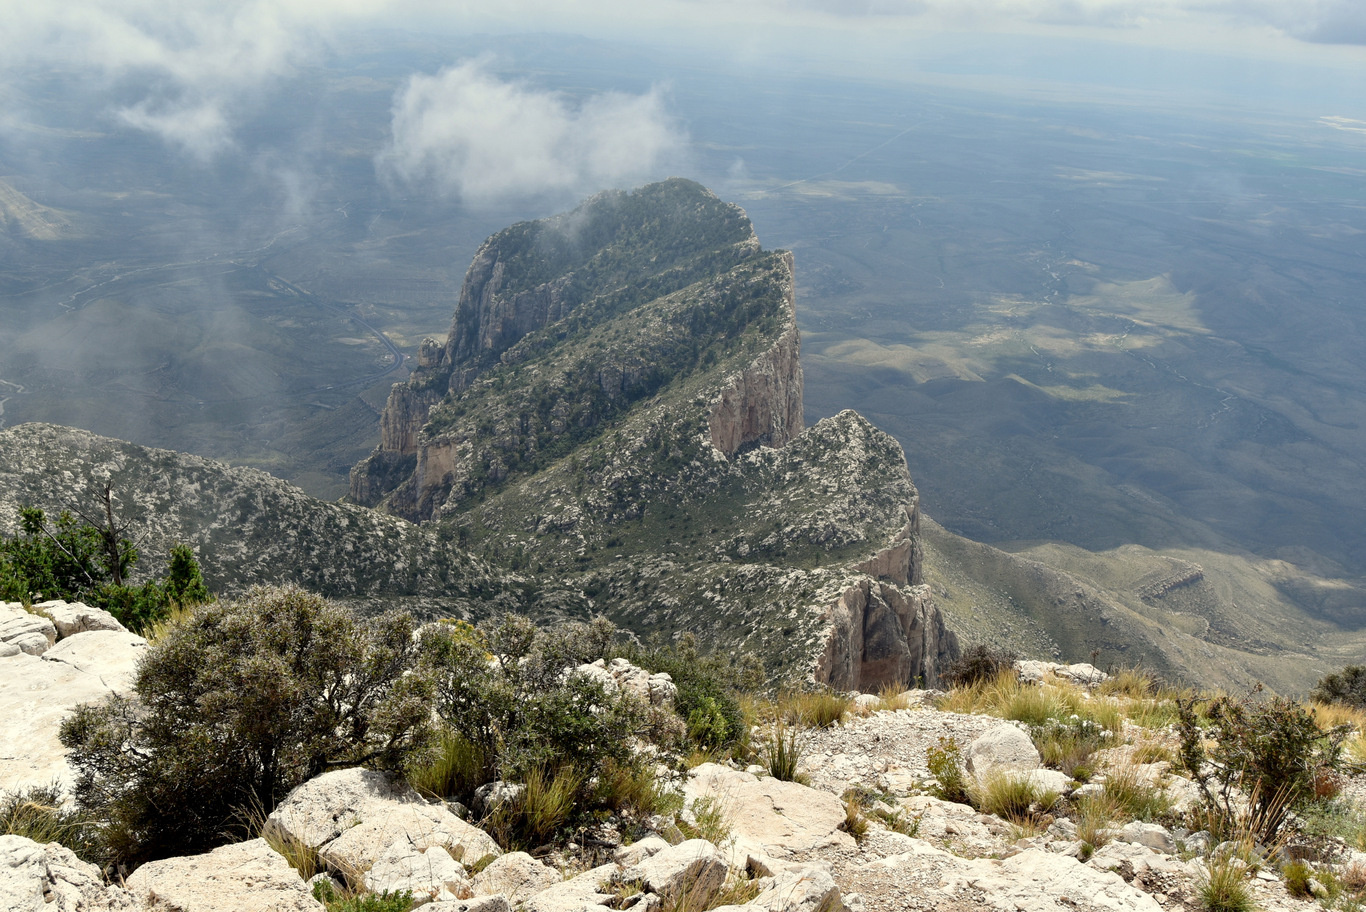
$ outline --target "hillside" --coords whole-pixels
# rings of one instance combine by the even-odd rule
[[[446,342],[426,341],[412,380],[395,386],[383,416],[381,445],[352,475],[352,498],[414,520],[434,522],[493,563],[564,583],[585,593],[594,609],[632,630],[664,637],[691,630],[719,647],[754,651],[774,674],[799,671],[839,687],[875,689],[884,682],[934,678],[938,664],[957,648],[920,580],[918,497],[897,443],[851,411],[802,429],[802,383],[791,254],[763,250],[744,212],[689,181],[671,180],[626,193],[603,193],[562,217],[515,225],[485,241],[470,266]]]

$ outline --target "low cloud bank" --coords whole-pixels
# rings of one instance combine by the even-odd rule
[[[496,77],[480,60],[445,69],[434,76],[416,75],[395,95],[391,141],[376,161],[383,178],[416,189],[428,189],[475,206],[552,194],[582,194],[607,187],[636,184],[657,176],[680,156],[686,139],[666,110],[663,94],[658,87],[641,96],[609,91],[580,100]]]

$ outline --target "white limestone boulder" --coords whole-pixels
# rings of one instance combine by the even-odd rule
[[[416,899],[432,901],[448,901],[466,899],[474,894],[464,868],[443,845],[435,845],[419,849],[399,841],[392,842],[360,877],[368,890],[376,893],[410,891]]]
[[[128,633],[127,629],[109,612],[101,608],[89,606],[79,602],[69,603],[63,600],[51,600],[34,604],[35,609],[41,612],[51,619],[55,626],[59,640],[81,632],[101,630]]]
[[[359,768],[351,768],[325,773],[294,788],[268,817],[267,827],[283,836],[317,849],[366,819],[372,819],[382,813],[378,808],[401,804],[420,804],[424,802],[415,792],[381,772]]]
[[[614,863],[593,868],[569,880],[564,881],[539,892],[521,904],[522,912],[575,912],[607,905],[617,899],[611,891],[611,879],[618,869]]]
[[[127,890],[149,907],[174,909],[178,912],[239,912],[250,909],[268,909],[272,912],[323,912],[324,906],[311,895],[309,888],[294,869],[262,839],[257,839],[221,847],[207,854],[165,859],[148,863],[137,869],[126,881]]]
[[[964,759],[968,771],[979,777],[1001,772],[1028,772],[1042,767],[1042,758],[1027,733],[1013,725],[1004,723],[993,727],[973,740],[966,749]]]
[[[415,856],[440,846],[456,861],[471,864],[489,855],[496,856],[502,854],[497,844],[487,833],[457,817],[442,805],[394,802],[390,804],[372,804],[365,808],[360,822],[342,831],[337,837],[321,847],[318,854],[330,865],[342,871],[362,871],[370,869],[384,857],[393,855],[396,850]]]
[[[142,906],[133,896],[119,887],[106,886],[97,866],[80,860],[68,849],[56,843],[43,845],[21,836],[0,835],[0,909],[11,912],[132,912]]]
[[[74,783],[74,774],[59,738],[60,725],[77,705],[99,701],[114,693],[127,693],[131,688],[138,660],[145,653],[146,641],[132,634],[103,631],[78,634],[61,642],[40,657],[23,653],[0,657],[0,781],[5,789],[22,790],[56,784],[65,790]]]
[[[1117,874],[1087,867],[1068,855],[1032,848],[1002,860],[982,859],[961,862],[946,878],[945,892],[952,895],[969,888],[981,892],[987,907],[1006,912],[1160,912],[1161,907],[1152,896],[1128,884]]]
[[[616,883],[639,882],[645,891],[658,895],[666,906],[706,909],[723,886],[729,873],[729,866],[720,850],[710,842],[700,839],[690,839],[652,855],[637,864],[619,871],[614,877]]]
[[[41,615],[28,612],[18,603],[4,603],[0,608],[0,643],[18,647],[21,652],[35,656],[41,655],[57,642],[57,629],[51,620]]]
[[[475,896],[499,894],[507,898],[509,902],[516,904],[562,881],[561,875],[524,852],[511,852],[495,859],[473,878],[472,887]]]
[[[849,912],[827,864],[811,863],[793,867],[777,872],[771,885],[747,904],[751,908],[766,910],[766,912]]]
[[[846,814],[843,804],[835,795],[796,783],[764,778],[709,762],[694,768],[685,787],[685,801],[691,807],[699,798],[719,802],[729,821],[733,839],[732,858],[743,859],[748,852],[781,860],[817,851],[832,850],[854,853],[857,847],[853,838],[841,830]]]

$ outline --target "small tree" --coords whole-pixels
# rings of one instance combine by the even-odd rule
[[[1326,732],[1319,728],[1312,714],[1295,701],[1281,697],[1257,701],[1257,691],[1238,700],[1222,695],[1197,706],[1197,700],[1177,700],[1182,763],[1201,789],[1206,807],[1215,819],[1230,825],[1239,819],[1238,791],[1255,799],[1251,822],[1263,841],[1273,839],[1287,823],[1289,812],[1315,798],[1315,783],[1320,777],[1340,773],[1342,747],[1349,728],[1341,725]],[[1207,720],[1207,728],[1200,727],[1200,710]],[[1213,740],[1213,747],[1206,750],[1205,741]]]
[[[1355,665],[1345,667],[1338,672],[1328,674],[1320,680],[1311,694],[1311,699],[1325,703],[1339,703],[1358,708],[1366,708],[1366,667]]]
[[[239,813],[254,807],[269,810],[293,787],[331,767],[364,764],[396,769],[427,738],[431,693],[424,678],[408,674],[415,660],[414,623],[407,614],[392,614],[364,623],[340,607],[294,587],[256,588],[239,601],[206,606],[172,629],[148,651],[138,671],[133,695],[82,706],[62,725],[61,738],[79,775],[75,793],[81,808],[106,821],[104,835],[110,861],[133,865],[158,857],[203,851],[224,840]]]

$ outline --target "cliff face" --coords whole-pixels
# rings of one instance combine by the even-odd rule
[[[916,585],[903,588],[866,578],[849,585],[826,610],[828,626],[823,649],[818,654],[812,676],[816,682],[838,690],[878,691],[885,684],[935,686],[942,666],[960,653],[957,637],[946,628],[942,614],[935,605],[928,586]]]
[[[897,443],[851,411],[803,428],[803,388],[792,254],[763,251],[744,213],[687,181],[670,181],[628,194],[603,194],[565,217],[511,227],[482,244],[467,274],[446,343],[425,343],[413,378],[394,389],[384,412],[381,447],[353,471],[351,497],[415,521],[436,520],[491,562],[577,590],[589,607],[638,632],[666,636],[693,631],[719,647],[754,651],[777,677],[811,671],[821,681],[852,688],[936,678],[940,661],[955,647],[920,580],[919,500]]]
[[[772,346],[730,379],[712,403],[707,425],[712,445],[728,457],[747,445],[781,447],[802,432],[803,426],[803,376],[800,360],[800,340],[795,318],[795,283],[791,281],[793,261],[790,251],[783,255],[789,281],[786,285],[786,306],[790,322]]]

